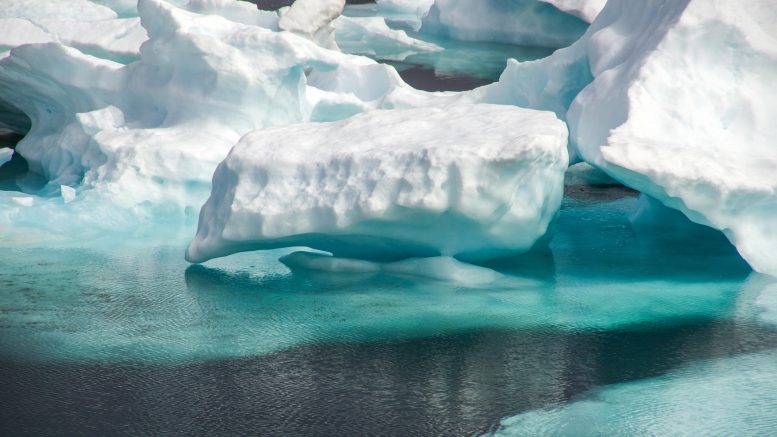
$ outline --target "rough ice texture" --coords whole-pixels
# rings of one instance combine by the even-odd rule
[[[575,16],[589,23],[592,23],[604,7],[607,1],[608,0],[537,0],[539,1],[552,4],[558,9],[564,12]]]
[[[574,43],[585,31],[588,24],[578,18],[560,11],[552,5],[534,0],[480,0],[476,2],[468,0],[437,0],[423,19],[422,32],[438,34],[454,39],[468,41],[485,41],[547,47],[564,47]]]
[[[768,1],[750,2],[746,8],[724,0],[634,2],[623,0],[610,0],[580,41],[538,62],[510,63],[498,83],[475,91],[479,100],[550,110],[569,123],[572,161],[578,157],[602,169],[626,185],[646,193],[700,223],[722,230],[754,269],[777,275],[777,150],[774,146],[777,125],[770,120],[777,109],[777,28],[777,4]]]
[[[282,15],[278,24],[280,29],[289,31],[309,37],[316,41],[323,46],[331,48],[336,48],[334,41],[334,29],[329,24],[340,15],[345,5],[345,0],[296,0]]]
[[[560,204],[567,161],[565,126],[550,113],[497,105],[461,105],[438,108],[370,112],[341,122],[299,125],[254,132],[243,137],[214,173],[212,194],[201,210],[197,235],[187,250],[187,260],[198,262],[240,251],[304,245],[343,257],[384,260],[443,255],[466,260],[491,258],[525,251],[542,235]]]
[[[23,44],[34,43],[57,42],[77,48],[83,52],[123,62],[129,62],[136,59],[140,45],[147,38],[146,31],[141,27],[139,18],[121,18],[112,10],[104,6],[84,0],[7,0],[0,9],[0,52],[11,49]]]
[[[136,223],[138,218],[191,216],[207,197],[213,170],[242,135],[255,129],[309,120],[310,114],[304,70],[331,71],[341,64],[354,64],[356,70],[378,65],[373,61],[325,49],[291,32],[278,32],[229,20],[222,15],[193,13],[159,0],[140,0],[139,18],[150,39],[141,46],[137,60],[126,65],[94,57],[59,43],[33,44],[17,47],[0,60],[0,103],[11,102],[32,121],[31,129],[16,149],[28,162],[31,170],[48,184],[35,194],[58,196],[61,185],[80,187],[83,192],[64,210],[40,201],[42,210],[19,216],[18,211],[0,212],[0,220],[50,228],[65,226],[73,220],[54,220],[53,215],[78,216],[80,220],[91,220],[106,228],[122,227],[122,223]],[[30,127],[25,118],[7,119],[21,133]]]
[[[594,81],[573,102],[568,115],[571,130],[582,156],[623,182],[683,212],[693,220],[722,230],[756,271],[777,274],[777,126],[772,120],[777,107],[777,26],[777,5],[772,2],[750,2],[746,8],[724,0],[696,0],[686,4],[668,1],[662,10],[652,9],[642,12],[665,19],[652,19],[652,37],[636,50],[612,53],[612,37],[593,37],[589,43],[592,65],[599,67]],[[635,6],[621,2],[612,5],[611,15]]]

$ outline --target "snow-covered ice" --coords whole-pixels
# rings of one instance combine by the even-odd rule
[[[159,0],[140,0],[139,17],[149,38],[140,48],[138,60],[127,65],[95,57],[59,43],[33,44],[17,47],[0,61],[0,102],[11,102],[32,121],[32,128],[17,146],[17,152],[24,156],[32,171],[49,184],[39,194],[58,196],[61,185],[84,187],[87,199],[79,218],[89,220],[90,213],[103,227],[121,227],[122,220],[107,220],[95,212],[100,204],[106,210],[152,217],[156,214],[179,216],[197,210],[207,197],[212,171],[242,135],[254,129],[309,120],[310,112],[305,81],[305,69],[314,66],[320,71],[333,70],[341,63],[362,66],[378,66],[374,61],[325,49],[300,36],[228,20],[223,15],[194,13]],[[28,128],[23,118],[5,120],[22,133]],[[14,221],[33,223],[41,220],[18,217]],[[58,226],[68,220],[51,220]],[[37,211],[38,218],[51,214]]]
[[[444,50],[440,46],[408,36],[405,31],[390,28],[383,17],[353,17],[341,16],[331,23],[336,32],[335,37],[338,46],[345,52],[364,55],[383,59],[402,60],[411,54],[422,52],[437,51]]]
[[[524,252],[543,234],[560,204],[567,161],[565,126],[550,113],[497,105],[462,105],[437,108],[369,112],[341,122],[297,125],[253,132],[240,140],[214,174],[212,195],[201,210],[198,232],[187,252],[187,260],[198,262],[240,251],[293,246],[305,246],[350,258],[393,260],[410,257],[443,255],[472,260]]]
[[[607,1],[608,0],[536,0],[554,5],[558,9],[562,11],[575,16],[589,23],[592,23],[604,7]]]
[[[617,19],[619,25],[630,23],[635,32],[622,43],[614,32],[604,32],[592,36],[588,44],[591,65],[596,79],[577,96],[567,115],[571,134],[584,160],[599,166],[622,182],[682,211],[692,220],[721,229],[737,247],[741,255],[758,271],[777,274],[777,126],[770,120],[777,109],[777,92],[773,85],[777,77],[777,7],[773,2],[750,2],[745,8],[728,1],[696,0],[686,5],[669,2],[662,8],[652,7],[642,11],[631,2],[614,2],[606,7],[600,19]],[[627,23],[616,17],[630,17]],[[650,38],[641,38],[648,31]]]
[[[777,151],[773,146],[777,126],[768,120],[777,108],[777,92],[771,84],[777,79],[777,28],[770,24],[777,20],[777,8],[772,2],[752,2],[746,9],[725,1],[699,0],[688,2],[638,2],[611,0],[578,42],[542,60],[522,63],[510,62],[498,83],[473,91],[479,101],[551,110],[569,123],[571,162],[583,160],[599,167],[626,185],[646,193],[673,208],[679,209],[694,221],[722,230],[756,270],[777,275],[777,232],[774,225],[777,212]]]
[[[278,23],[279,28],[305,36],[316,41],[324,47],[333,48],[337,48],[334,37],[334,29],[330,23],[341,14],[345,4],[345,0],[296,0],[282,15]]]
[[[483,0],[475,2],[464,0],[436,0],[424,17],[421,31],[466,41],[484,41],[547,47],[565,47],[576,41],[586,30],[588,24],[576,17],[563,12],[549,4],[534,0]]]
[[[209,194],[212,171],[241,137],[250,131],[295,123],[335,121],[377,109],[425,108],[433,113],[455,105],[489,103],[551,111],[568,124],[570,161],[584,161],[694,220],[723,231],[756,270],[776,274],[777,158],[773,144],[777,129],[770,121],[777,97],[771,84],[777,76],[777,8],[768,1],[751,2],[746,9],[721,0],[635,2],[612,0],[602,9],[603,1],[559,0],[466,3],[456,0],[415,2],[381,0],[376,9],[425,18],[423,32],[438,32],[458,39],[566,46],[545,59],[529,62],[510,61],[499,82],[467,93],[426,93],[409,88],[393,67],[336,51],[335,38],[350,51],[393,59],[438,47],[388,27],[385,17],[341,17],[343,1],[299,2],[280,13],[259,11],[250,3],[225,0],[133,0],[7,1],[0,16],[0,90],[0,126],[27,134],[16,150],[39,178],[19,184],[29,193],[52,197],[62,207],[61,186],[75,188],[79,196],[59,212],[84,219],[97,209],[131,211],[130,216],[192,216]],[[45,223],[39,218],[54,212],[42,198],[25,213],[3,193],[9,213],[0,212],[2,223]],[[93,217],[109,227],[122,221]]]

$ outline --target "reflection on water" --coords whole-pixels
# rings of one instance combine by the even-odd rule
[[[721,235],[688,223],[676,223],[669,229],[631,226],[626,215],[637,202],[632,193],[608,193],[600,186],[566,199],[551,238],[526,255],[487,264],[504,277],[483,288],[408,276],[290,271],[276,260],[292,250],[241,254],[190,267],[182,261],[182,245],[150,247],[143,243],[117,243],[105,248],[6,248],[0,252],[0,374],[5,383],[0,399],[0,425],[8,431],[25,427],[32,433],[159,434],[225,433],[248,434],[267,429],[276,434],[331,435],[335,434],[466,435],[493,430],[500,418],[569,405],[576,412],[579,400],[600,387],[648,384],[705,360],[727,360],[747,354],[767,354],[777,346],[777,326],[769,314],[774,314],[773,281],[751,272]],[[775,378],[777,369],[763,366],[762,371]],[[562,421],[573,422],[573,413],[564,413]],[[618,411],[640,415],[627,405]]]

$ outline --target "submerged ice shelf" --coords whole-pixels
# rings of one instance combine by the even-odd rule
[[[0,257],[4,269],[0,276],[5,292],[0,295],[0,346],[5,360],[81,360],[170,362],[261,355],[311,343],[372,341],[424,337],[478,329],[536,330],[565,332],[614,330],[692,320],[733,318],[748,326],[772,326],[760,315],[771,306],[769,281],[753,273],[724,238],[679,216],[675,229],[632,226],[628,215],[638,201],[631,193],[624,197],[617,188],[591,189],[566,200],[548,249],[538,248],[531,254],[482,266],[496,276],[480,285],[456,281],[454,272],[444,279],[408,274],[407,268],[378,272],[362,271],[336,273],[306,269],[290,271],[277,259],[297,249],[242,253],[189,267],[181,258],[182,245],[154,246],[154,239],[41,249],[35,246],[6,248]],[[588,223],[588,232],[580,233],[579,222]]]

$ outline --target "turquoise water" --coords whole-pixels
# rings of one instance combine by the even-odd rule
[[[503,274],[496,282],[481,286],[399,275],[290,271],[276,259],[292,250],[245,253],[194,266],[183,262],[184,238],[59,244],[55,247],[3,247],[0,256],[0,375],[8,382],[0,402],[20,406],[0,410],[2,426],[38,433],[89,430],[97,434],[195,432],[248,433],[259,428],[282,434],[336,434],[469,435],[494,431],[507,435],[700,435],[761,435],[777,430],[771,413],[777,405],[773,381],[777,375],[777,288],[770,278],[753,273],[720,234],[682,220],[665,227],[632,224],[628,217],[638,201],[634,193],[621,187],[570,187],[550,239],[528,255],[486,266]],[[200,418],[181,423],[194,410]]]
[[[394,56],[383,56],[379,54],[370,54],[375,48],[365,43],[363,47],[358,45],[343,47],[346,51],[369,56],[381,62],[393,65],[407,83],[416,88],[428,91],[460,91],[472,89],[496,81],[506,66],[507,59],[513,58],[519,61],[527,61],[543,58],[555,51],[551,48],[486,42],[466,42],[412,30],[402,25],[403,16],[393,16],[389,13],[382,15],[389,27],[404,31],[413,38],[435,44],[443,49],[439,51],[424,51],[408,54],[399,59]],[[381,12],[376,5],[348,5],[345,10],[345,15],[360,17],[369,17],[380,16]]]

